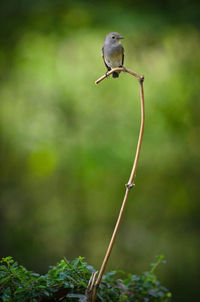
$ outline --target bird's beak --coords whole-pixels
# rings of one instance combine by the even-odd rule
[[[119,39],[123,39],[125,38],[120,36]]]

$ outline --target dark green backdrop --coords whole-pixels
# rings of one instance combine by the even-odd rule
[[[0,198],[1,256],[12,256],[29,269],[44,272],[64,256],[70,260],[79,255],[85,256],[87,261],[98,269],[103,258],[120,206],[133,161],[139,128],[140,109],[138,82],[127,74],[121,74],[118,80],[107,79],[96,87],[93,82],[106,71],[101,56],[101,47],[106,34],[111,31],[118,31],[124,36],[125,66],[145,76],[146,122],[144,140],[134,188],[131,193],[123,220],[109,264],[108,269],[123,269],[135,274],[144,271],[159,253],[165,254],[168,263],[159,269],[158,274],[163,283],[172,291],[174,302],[197,301],[199,286],[199,228],[200,130],[199,115],[200,109],[199,84],[200,66],[199,5],[194,1],[72,1],[2,1],[0,9],[0,75],[1,79],[0,96],[0,179],[1,185]]]

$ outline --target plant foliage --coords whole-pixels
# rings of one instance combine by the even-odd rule
[[[82,257],[80,257],[70,262],[65,259],[61,260],[57,265],[51,267],[47,274],[41,275],[28,270],[14,261],[12,257],[5,257],[0,262],[0,301],[5,302],[25,302],[68,301],[78,301],[82,302],[86,301],[85,292],[91,273],[94,272],[94,268],[86,263]],[[121,271],[112,271],[103,276],[102,284],[101,282],[98,293],[97,301],[103,301],[107,302],[112,301],[118,301],[123,302],[127,301],[134,302],[166,302],[170,300],[171,294],[165,287],[161,286],[154,273],[155,268],[163,261],[163,256],[159,256],[157,262],[153,264],[151,270],[140,275],[126,274]],[[118,278],[119,274],[124,278]]]

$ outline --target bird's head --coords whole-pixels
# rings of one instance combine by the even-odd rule
[[[123,37],[117,32],[113,32],[109,33],[106,37],[105,42],[108,43],[115,44],[113,45],[121,43],[121,39],[124,39],[124,37]]]

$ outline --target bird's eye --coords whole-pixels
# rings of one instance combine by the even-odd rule
[[[115,36],[112,36],[112,39],[115,39]]]

